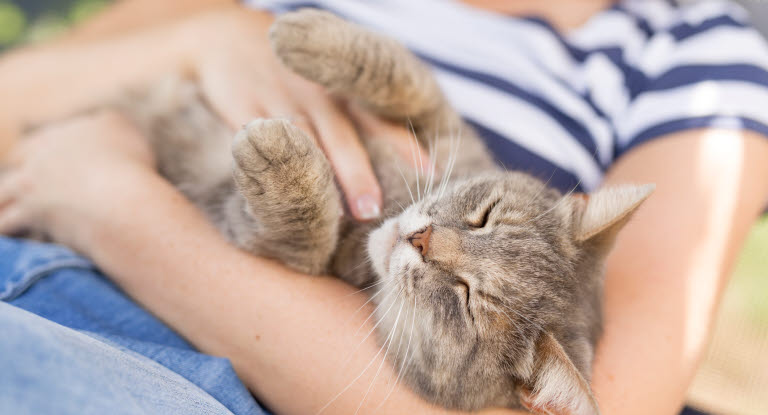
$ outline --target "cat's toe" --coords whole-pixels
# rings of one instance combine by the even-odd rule
[[[273,167],[282,168],[289,164],[294,163],[294,159],[306,157],[311,151],[314,144],[311,139],[305,133],[285,119],[256,119],[244,126],[235,137],[233,144],[232,152],[237,166],[251,175],[258,175]]]

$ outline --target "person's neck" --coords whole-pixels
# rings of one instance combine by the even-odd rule
[[[544,18],[561,31],[567,31],[575,29],[584,24],[590,17],[611,5],[615,0],[461,0],[465,3],[475,7],[510,15],[536,15]]]

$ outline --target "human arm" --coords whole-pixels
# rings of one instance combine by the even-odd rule
[[[656,183],[657,189],[621,233],[607,264],[607,278],[605,290],[605,332],[598,348],[592,382],[604,414],[676,414],[706,346],[714,315],[733,262],[751,225],[768,201],[768,139],[755,133],[711,129],[688,131],[657,139],[635,149],[622,158],[608,173],[606,183]]]
[[[183,59],[181,37],[177,25],[136,35],[139,30],[176,22],[185,16],[234,2],[229,0],[196,0],[188,1],[172,0],[158,3],[151,0],[124,0],[118,2],[72,29],[64,35],[42,44],[12,50],[4,54],[0,60],[0,83],[6,99],[0,102],[0,140],[6,145],[28,123],[35,123],[52,118],[61,113],[74,112],[100,101],[128,85],[137,83],[159,73],[171,72]],[[91,76],[84,76],[85,71],[103,68],[104,61],[115,64]],[[115,43],[104,40],[117,37]]]
[[[706,343],[712,318],[731,264],[752,221],[765,204],[768,187],[768,144],[763,137],[726,131],[710,130],[683,133],[647,144],[626,155],[609,174],[607,183],[657,183],[657,191],[624,231],[609,262],[606,292],[606,332],[599,346],[592,384],[604,414],[676,414]],[[199,291],[209,295],[211,286],[221,288],[210,297],[221,297],[221,303],[211,305],[207,322],[193,308],[203,300],[188,292],[178,304],[178,292],[155,290],[159,282],[149,283],[151,275],[138,280],[129,260],[114,264],[113,272],[123,275],[119,282],[139,300],[157,296],[154,303],[145,303],[150,309],[167,308],[163,313],[177,313],[169,323],[190,338],[200,340],[199,347],[210,352],[229,356],[254,392],[279,413],[308,413],[317,411],[366,367],[377,351],[375,343],[369,341],[354,356],[346,371],[338,370],[361,337],[353,335],[366,313],[362,313],[344,326],[365,298],[349,294],[351,289],[333,279],[313,279],[287,274],[280,268],[246,256],[211,264],[188,261],[213,247],[190,247],[185,255],[169,242],[167,251],[156,261],[159,268],[170,255],[179,259],[176,265],[187,264],[185,269],[169,268],[163,275],[176,277],[166,284],[173,285],[180,275],[229,275],[230,280],[201,280]],[[338,401],[329,413],[353,413],[376,371],[371,368]],[[427,408],[406,389],[400,387],[388,400],[390,404],[382,413],[424,413]],[[386,364],[363,409],[375,408],[389,389],[381,380],[390,378]],[[112,247],[102,243],[102,260],[107,260],[113,252],[127,252],[133,244]],[[226,316],[240,322],[211,334],[212,328]],[[96,239],[104,240],[122,229],[117,226]],[[226,253],[213,250],[211,257],[225,257]],[[173,235],[180,233],[171,229],[161,234]],[[301,399],[295,399],[295,390],[302,391]],[[214,232],[200,239],[214,239]]]
[[[264,12],[250,10],[223,0],[197,0],[190,8],[204,12],[192,15],[177,0],[162,6],[150,5],[145,0],[133,0],[120,3],[100,17],[60,41],[14,51],[0,58],[0,87],[5,97],[0,103],[0,154],[10,148],[24,128],[74,114],[101,104],[129,87],[150,83],[165,75],[183,73],[195,77],[213,108],[234,129],[256,117],[288,117],[322,143],[334,167],[347,199],[351,213],[359,219],[370,219],[376,216],[381,204],[381,192],[368,162],[355,130],[340,106],[320,88],[291,73],[281,65],[273,55],[266,35],[274,17]],[[139,17],[159,9],[162,13],[143,23]]]
[[[116,115],[95,114],[79,118],[34,134],[15,154],[10,171],[0,182],[0,232],[7,233],[32,225],[52,232],[53,238],[90,255],[107,274],[114,272],[117,283],[204,352],[229,358],[248,387],[269,407],[279,413],[315,413],[367,367],[362,377],[329,408],[327,413],[354,413],[382,361],[376,360],[378,349],[372,335],[354,352],[373,325],[365,321],[371,309],[355,312],[367,298],[336,278],[297,275],[272,262],[251,256],[234,248],[170,185],[146,167],[151,163],[137,133]],[[431,408],[401,385],[390,395],[380,413],[434,413]],[[389,393],[391,369],[385,364],[362,410],[370,413]]]
[[[292,273],[269,261],[249,256],[231,247],[174,189],[141,165],[127,164],[101,157],[95,166],[60,159],[63,152],[46,147],[52,159],[39,164],[56,170],[68,165],[67,173],[26,174],[27,180],[90,178],[85,182],[49,184],[51,189],[79,189],[77,199],[66,193],[58,195],[60,206],[51,209],[46,188],[16,194],[16,204],[1,196],[0,231],[13,230],[13,216],[52,229],[68,229],[53,236],[89,254],[122,288],[205,352],[230,357],[243,380],[262,401],[279,413],[315,413],[362,372],[362,376],[328,409],[329,413],[354,412],[364,396],[378,366],[376,343],[370,338],[345,362],[371,325],[363,322],[370,309],[355,313],[366,298],[332,277],[311,278]],[[608,182],[657,182],[657,191],[624,232],[609,263],[606,293],[606,330],[594,366],[593,386],[605,414],[647,413],[672,414],[677,410],[697,361],[729,265],[747,229],[766,199],[768,144],[756,134],[709,130],[683,133],[641,146],[625,156],[609,174]],[[388,398],[382,413],[437,413],[399,384]],[[388,395],[391,371],[385,363],[362,409],[373,409]],[[10,185],[4,184],[0,195],[14,194]],[[74,198],[79,209],[66,208]],[[92,177],[94,169],[110,173]]]
[[[597,355],[592,383],[604,414],[676,414],[707,340],[711,320],[734,257],[753,219],[765,204],[768,185],[768,144],[762,136],[719,130],[685,132],[647,144],[628,154],[609,174],[607,183],[657,183],[657,192],[623,232],[609,263],[606,293],[606,331]],[[277,268],[265,273],[255,264],[234,273],[240,275],[258,274],[249,287],[237,285],[238,279],[222,284],[225,301],[218,309],[246,302],[252,303],[253,311],[242,310],[242,326],[230,328],[210,337],[228,340],[233,330],[242,335],[239,341],[247,350],[228,350],[233,345],[200,345],[204,350],[217,351],[244,363],[237,368],[254,376],[245,380],[261,398],[282,413],[313,412],[349,383],[376,356],[373,342],[356,353],[360,354],[337,379],[331,378],[360,339],[351,332],[361,325],[362,315],[347,326],[335,324],[345,322],[363,300],[346,299],[348,288],[331,279],[307,280],[297,275],[288,286]],[[370,369],[332,408],[341,413],[354,412],[375,372]],[[240,293],[261,289],[262,275],[274,277],[273,291],[283,293],[274,309],[265,310],[263,301],[276,301],[272,290],[262,291],[266,298],[231,299],[227,294],[233,285],[243,288],[230,291]],[[193,338],[211,330],[207,326],[237,311],[229,310],[207,323],[181,321],[195,315],[191,309],[183,310],[170,325],[203,324],[184,334]],[[424,405],[404,390],[389,397],[392,413],[419,413],[411,405]],[[156,294],[137,290],[153,288],[125,273],[123,284],[137,284],[126,289],[141,299]],[[274,343],[257,352],[250,348],[256,337],[271,332]],[[376,406],[388,386],[376,383],[367,400]],[[315,396],[302,396],[301,403],[292,398],[295,390],[315,392]],[[263,316],[265,327],[253,329],[253,316]],[[270,355],[271,369],[259,366],[258,361]],[[194,262],[183,275],[195,272],[205,265]],[[289,309],[297,316],[275,319]],[[115,264],[115,270],[131,268],[129,263]],[[166,307],[169,298],[157,299],[157,306]],[[286,350],[285,344],[302,344],[294,350]],[[280,385],[275,379],[289,379],[288,385]],[[388,379],[387,365],[379,379]],[[309,347],[305,339],[320,340]],[[193,248],[188,255],[193,258],[197,251]]]
[[[112,36],[137,31],[144,28],[159,25],[213,9],[236,4],[237,0],[168,0],[160,2],[153,0],[119,0],[76,27],[65,35],[48,45],[66,42],[78,42],[95,40],[108,36]]]

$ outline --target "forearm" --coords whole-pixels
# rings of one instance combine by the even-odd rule
[[[114,183],[126,189],[122,199],[110,200],[112,215],[92,219],[79,240],[100,267],[129,294],[177,330],[204,352],[228,357],[245,383],[270,408],[281,414],[300,414],[315,413],[351,384],[327,409],[328,413],[353,413],[362,402],[362,413],[370,413],[386,399],[380,413],[431,413],[440,411],[427,405],[400,383],[388,397],[395,375],[382,357],[372,335],[363,341],[373,326],[366,319],[371,310],[367,308],[355,313],[366,301],[366,297],[335,278],[315,277],[294,274],[271,262],[248,255],[231,247],[208,222],[173,189],[159,179],[142,174],[141,182]],[[366,400],[362,401],[371,384]],[[136,203],[145,200],[152,203]]]
[[[54,119],[99,103],[112,96],[119,90],[177,69],[185,57],[187,50],[181,24],[174,24],[107,40],[56,46],[44,46],[19,50],[0,59],[0,90],[4,91],[0,111],[0,126],[6,134],[17,133],[28,124]]]
[[[62,42],[19,50],[8,54],[0,59],[0,88],[3,92],[3,98],[0,102],[0,145],[6,146],[15,139],[24,127],[63,117],[99,104],[129,87],[156,80],[166,75],[185,72],[197,75],[197,67],[206,61],[205,48],[225,47],[234,42],[246,27],[259,33],[271,23],[271,17],[263,12],[249,11],[238,6],[224,6],[187,18],[129,33],[86,42]]]
[[[368,307],[355,314],[366,298],[336,279],[296,275],[273,263],[234,249],[175,189],[150,172],[140,171],[134,179],[109,184],[123,190],[98,210],[110,215],[85,218],[74,245],[83,248],[124,290],[205,352],[228,357],[248,387],[267,405],[279,413],[315,413],[350,385],[336,400],[327,413],[354,413],[362,401],[362,413],[371,412],[387,397],[382,413],[438,413],[400,384],[388,398],[393,371],[385,361],[380,374],[375,376],[382,361],[373,335],[361,342],[371,328]],[[707,284],[722,285],[721,272],[725,264],[722,244],[701,251],[709,259],[656,257],[652,246],[660,244],[646,227],[666,215],[677,218],[686,213],[669,211],[668,199],[638,215],[633,228],[628,228],[630,244],[620,241],[610,267],[611,275],[607,286],[606,335],[599,348],[594,371],[594,388],[604,414],[672,414],[678,405],[698,357],[719,288]],[[695,276],[704,295],[697,295],[686,276],[714,265],[713,271]],[[660,190],[662,200],[670,196],[663,186]],[[680,180],[687,186],[691,179],[683,176]],[[696,240],[698,235],[685,233]],[[672,242],[684,245],[687,240]]]
[[[768,143],[758,135],[724,130],[703,130],[683,133],[647,144],[628,155],[608,174],[607,183],[657,183],[657,189],[619,236],[616,246],[608,261],[605,294],[605,332],[599,344],[593,374],[593,386],[604,414],[647,414],[672,415],[678,412],[708,340],[710,327],[734,259],[754,219],[765,205],[768,186]]]

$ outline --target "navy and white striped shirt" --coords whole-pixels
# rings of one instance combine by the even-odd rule
[[[317,0],[313,2],[290,0],[249,0],[250,5],[279,12],[305,7],[323,8],[398,40],[431,65],[440,84],[453,106],[476,128],[499,160],[509,168],[528,171],[562,190],[592,190],[600,184],[605,170],[623,154],[643,142],[674,132],[701,127],[723,127],[753,130],[768,136],[768,47],[762,36],[748,25],[746,11],[727,1],[698,1],[679,8],[661,0],[624,0],[596,14],[582,26],[563,35],[543,19],[532,17],[514,17],[486,11],[452,0]]]

